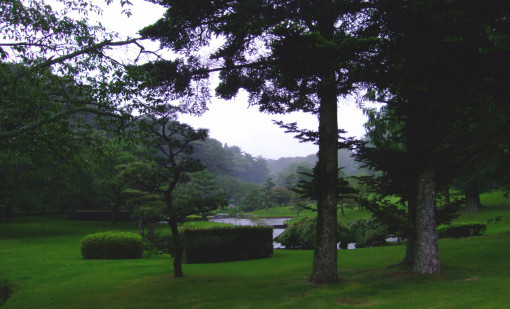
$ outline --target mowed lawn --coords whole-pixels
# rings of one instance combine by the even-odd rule
[[[312,270],[312,251],[298,250],[276,250],[272,257],[266,259],[225,263],[184,265],[185,278],[174,279],[172,275],[171,258],[166,255],[154,255],[136,260],[83,260],[80,254],[80,239],[88,233],[110,230],[137,231],[136,224],[119,224],[113,227],[108,223],[68,221],[62,216],[18,218],[13,221],[0,223],[0,283],[6,281],[15,293],[4,303],[3,308],[510,308],[510,208],[506,199],[498,198],[477,214],[462,214],[460,221],[483,221],[501,215],[499,223],[490,223],[485,236],[454,239],[442,239],[439,243],[443,273],[432,276],[412,276],[403,267],[389,267],[403,259],[405,249],[403,245],[339,251],[340,282],[327,286],[313,286],[308,279]]]

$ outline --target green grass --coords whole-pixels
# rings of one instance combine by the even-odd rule
[[[480,196],[481,201],[484,206],[480,212],[474,213],[463,211],[460,212],[460,216],[454,221],[463,222],[476,222],[488,224],[485,234],[495,234],[504,232],[510,230],[510,199],[506,198],[502,192],[498,191],[491,193],[485,193]],[[500,222],[491,221],[493,222],[488,222],[489,219],[499,218],[500,218]]]
[[[266,259],[213,264],[196,264],[184,265],[185,278],[174,279],[172,275],[171,258],[165,255],[153,255],[149,258],[133,260],[83,260],[80,254],[80,239],[89,233],[111,230],[137,231],[136,223],[123,223],[112,227],[109,223],[93,222],[72,222],[60,217],[41,217],[17,218],[11,222],[0,222],[0,282],[8,281],[16,290],[3,308],[358,308],[508,308],[510,280],[510,209],[505,202],[488,205],[479,214],[461,214],[473,221],[481,221],[496,214],[504,216],[500,222],[489,227],[485,236],[455,239],[441,239],[439,243],[442,267],[441,274],[430,276],[411,276],[405,269],[397,267],[387,268],[401,260],[406,249],[403,245],[339,251],[339,282],[328,286],[314,286],[308,281],[312,268],[313,251],[297,251],[276,250],[273,257]],[[353,211],[349,216],[364,216]]]
[[[304,210],[300,211],[300,215],[298,218],[296,211],[291,207],[275,207],[273,208],[269,208],[267,212],[265,209],[261,209],[250,212],[247,214],[262,217],[293,217],[297,220],[302,217],[308,217],[315,216],[317,212],[310,210]],[[343,217],[338,209],[338,218],[341,223],[345,223],[351,220],[356,220],[368,218],[371,216],[371,213],[367,211],[360,211],[355,208],[354,209],[344,208],[345,215]]]

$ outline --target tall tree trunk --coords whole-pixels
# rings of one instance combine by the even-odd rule
[[[141,216],[138,220],[138,228],[140,236],[144,237],[144,220]]]
[[[416,188],[415,186],[410,186],[409,190],[408,203],[408,228],[406,248],[406,254],[404,258],[400,264],[408,265],[408,266],[412,267],[414,262],[415,247],[416,241],[416,205],[417,201]]]
[[[433,274],[440,271],[439,254],[436,231],[436,225],[434,217],[435,207],[435,188],[434,169],[430,166],[425,168],[419,175],[417,179],[417,193],[416,216],[416,238],[414,260],[413,269],[413,273],[420,274]]]
[[[336,76],[334,71],[322,77],[319,89],[319,95],[321,102],[319,109],[319,150],[317,168],[317,190],[318,194],[317,205],[317,220],[316,243],[314,254],[312,280],[314,284],[326,284],[336,282],[338,278],[337,256],[338,252],[337,245],[337,194],[338,168],[338,134],[337,111],[336,82]]]
[[[470,191],[465,193],[466,197],[466,210],[469,212],[479,212],[482,206],[480,199],[480,195],[476,192],[475,192]]]
[[[122,195],[122,191],[120,186],[114,186],[112,189],[114,193],[114,203],[112,211],[111,223],[115,224],[117,223],[119,210],[123,202]]]
[[[446,205],[449,207],[451,206],[450,197],[449,189],[449,185],[447,182],[444,186],[443,191],[443,193]]]
[[[183,248],[181,240],[179,235],[177,223],[173,220],[169,220],[169,224],[172,234],[172,238],[174,249],[174,254],[173,252],[174,258],[173,264],[174,272],[174,277],[176,278],[185,276],[184,275],[182,269]]]
[[[111,218],[111,224],[113,225],[117,223],[117,219],[118,215],[119,206],[116,201],[112,209]]]
[[[149,225],[147,236],[147,238],[150,243],[154,243],[155,227],[155,222],[150,222]]]
[[[165,201],[167,206],[167,210],[169,215],[168,221],[171,231],[172,235],[173,249],[174,250],[173,255],[174,259],[173,262],[174,274],[174,278],[182,277],[184,276],[182,268],[182,264],[184,248],[179,234],[177,222],[173,214],[173,204],[172,193],[179,179],[179,175],[175,170],[173,180],[169,185],[165,193]]]

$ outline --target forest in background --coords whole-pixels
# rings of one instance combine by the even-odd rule
[[[8,141],[9,147],[1,151],[0,169],[3,173],[0,200],[1,212],[2,216],[71,212],[77,210],[111,210],[115,207],[121,210],[133,210],[128,197],[123,192],[127,187],[123,185],[119,173],[123,165],[138,159],[147,157],[146,149],[140,146],[137,138],[128,133],[122,137],[117,136],[100,129],[99,118],[86,114],[66,119],[40,130],[46,132],[34,142],[23,136]],[[271,205],[290,205],[293,193],[290,189],[296,182],[289,183],[289,179],[297,179],[299,172],[311,172],[317,161],[315,153],[305,157],[284,157],[276,160],[253,156],[235,145],[230,146],[212,138],[207,139],[193,142],[193,157],[199,160],[210,174],[214,175],[215,183],[225,194],[227,205],[237,205],[246,210],[264,207],[263,185],[270,179],[274,184]],[[339,150],[339,161],[346,175],[356,175],[357,166],[349,150]]]

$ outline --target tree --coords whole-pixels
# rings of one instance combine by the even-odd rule
[[[214,210],[221,206],[226,206],[225,193],[220,190],[215,181],[215,176],[206,170],[186,174],[185,177],[185,181],[181,182],[176,189],[175,195],[176,197],[174,203],[182,204],[182,207],[193,209],[195,209],[194,213],[202,216],[203,221],[207,221],[207,217],[210,213],[210,211]]]
[[[278,205],[280,207],[287,205],[290,203],[292,196],[292,191],[284,187],[276,187],[272,189],[271,197],[272,201]]]
[[[154,153],[153,161],[148,163],[136,162],[129,165],[121,174],[122,179],[129,182],[134,189],[147,192],[153,192],[161,194],[166,207],[165,211],[172,234],[173,248],[173,257],[174,277],[183,277],[182,265],[183,245],[179,235],[178,224],[183,222],[186,216],[199,213],[198,209],[187,203],[176,202],[175,191],[186,173],[196,172],[204,169],[203,165],[196,159],[191,156],[193,152],[192,142],[203,140],[207,137],[207,130],[203,129],[196,130],[189,126],[173,120],[173,114],[156,113],[144,117],[137,123],[139,131],[147,133],[144,142]]]
[[[118,211],[125,206],[129,196],[125,193],[127,183],[118,177],[119,169],[127,164],[143,159],[144,153],[132,141],[119,134],[115,136],[106,137],[105,132],[99,131],[95,131],[93,141],[86,154],[85,154],[89,162],[93,177],[94,185],[98,190],[98,194],[104,198],[104,202],[108,205],[112,212],[112,223],[116,223]]]
[[[356,23],[356,18],[351,18],[349,3],[326,0],[314,2],[293,1],[231,2],[182,1],[182,0],[159,2],[168,8],[164,18],[140,32],[143,37],[159,41],[163,45],[182,55],[178,60],[165,62],[178,67],[177,72],[183,72],[188,80],[208,78],[210,73],[219,72],[220,83],[215,92],[223,98],[231,99],[243,88],[250,94],[250,103],[259,106],[262,112],[283,113],[299,110],[316,114],[319,119],[318,132],[307,132],[309,139],[319,144],[318,165],[318,208],[317,245],[314,256],[312,279],[316,284],[325,284],[338,281],[337,260],[336,219],[337,160],[338,142],[337,97],[348,93],[354,88],[348,74],[351,63],[361,59],[364,47],[370,44],[369,40],[358,40],[349,34],[349,28]],[[209,61],[200,62],[191,52],[207,45],[213,36],[223,37],[223,44],[211,56]],[[181,80],[173,74],[161,77],[161,83],[166,84],[168,80]],[[158,63],[162,67],[168,65]]]
[[[0,81],[2,105],[0,109],[0,141],[12,139],[24,134],[36,134],[41,127],[62,119],[67,119],[79,113],[89,113],[122,119],[127,116],[120,112],[120,102],[114,99],[116,92],[110,87],[113,73],[123,69],[119,62],[111,58],[107,51],[113,47],[138,43],[138,39],[116,40],[116,35],[107,31],[101,24],[91,25],[87,17],[89,13],[96,14],[101,10],[91,1],[69,1],[59,0],[64,8],[56,11],[49,4],[33,0],[24,1],[15,0],[0,2],[0,33],[3,39],[0,43]],[[67,16],[78,16],[74,19]]]
[[[132,217],[138,219],[139,236],[145,237],[150,242],[154,242],[155,232],[155,223],[159,222],[165,219],[165,205],[161,195],[156,193],[126,188],[122,193],[126,202],[130,207],[132,212]],[[142,166],[134,164],[123,165],[124,170],[119,174],[120,178],[125,175],[129,175],[129,169],[135,169]],[[149,223],[149,229],[146,237],[144,227],[145,223]]]
[[[273,189],[275,185],[271,178],[267,178],[265,183],[261,189],[262,194],[264,202],[264,206],[266,211],[269,209],[272,196]]]
[[[466,137],[465,125],[458,126],[459,120],[475,118],[477,111],[489,107],[497,101],[503,104],[505,95],[497,98],[486,94],[486,87],[493,89],[500,95],[504,93],[498,85],[502,80],[498,73],[489,73],[486,68],[493,66],[486,50],[493,50],[495,44],[491,37],[505,33],[508,17],[508,4],[497,1],[366,1],[368,17],[360,30],[370,32],[380,38],[376,59],[367,69],[366,81],[372,83],[379,91],[378,99],[387,103],[389,108],[404,123],[405,149],[410,180],[408,208],[412,223],[415,227],[411,243],[414,247],[413,273],[432,274],[440,271],[434,216],[436,179],[440,176],[441,157],[454,158],[462,150],[457,143],[449,148],[447,136]],[[503,61],[504,68],[509,64]],[[499,55],[493,54],[500,60]]]
[[[264,201],[261,192],[260,188],[256,187],[248,191],[244,196],[242,203],[243,208],[247,209],[245,210],[251,211],[259,208],[264,205]]]

